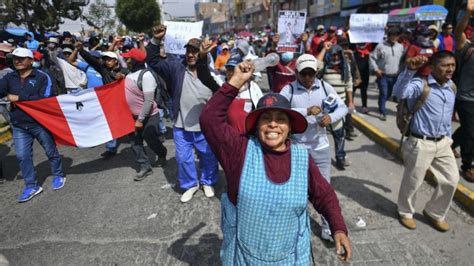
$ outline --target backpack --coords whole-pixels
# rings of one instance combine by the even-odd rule
[[[139,74],[137,84],[140,90],[143,90],[142,87],[143,78],[144,74],[148,71],[151,73],[155,80],[157,84],[157,86],[155,89],[155,95],[154,100],[157,104],[160,109],[168,109],[168,103],[170,98],[171,98],[168,92],[167,88],[166,83],[160,75],[159,75],[151,69],[150,68],[146,68],[142,70],[141,70]]]
[[[413,107],[413,110],[409,110],[408,106],[407,99],[400,100],[396,107],[396,123],[397,127],[402,135],[400,142],[400,149],[403,142],[404,137],[410,135],[410,125],[414,115],[425,103],[431,90],[426,79],[423,79],[423,88],[422,92],[420,96],[415,103]],[[455,94],[456,92],[456,85],[453,83],[451,88]]]

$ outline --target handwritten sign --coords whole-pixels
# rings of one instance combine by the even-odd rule
[[[384,29],[386,25],[388,18],[388,14],[351,14],[349,25],[350,25],[349,35],[351,43],[364,43],[368,42],[379,43],[383,41],[384,34],[385,30]]]
[[[306,19],[306,12],[298,11],[293,11],[286,10],[282,11],[279,11],[278,30],[279,35],[280,33],[280,39],[277,45],[277,52],[283,52],[287,51],[296,52],[298,48],[297,40],[304,31]]]
[[[184,55],[186,50],[184,47],[188,41],[192,38],[200,38],[202,34],[203,21],[193,23],[185,22],[181,22],[165,21],[164,23],[167,27],[165,38],[165,50],[167,53]]]

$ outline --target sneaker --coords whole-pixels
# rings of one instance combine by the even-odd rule
[[[191,200],[196,192],[199,190],[199,186],[194,186],[196,187],[192,187],[186,190],[181,197],[181,202],[185,203]]]
[[[161,167],[161,168],[165,167],[167,163],[166,158],[158,158],[157,162],[156,160],[156,165],[157,167]]]
[[[321,238],[324,240],[332,242],[333,241],[332,234],[330,230],[331,229],[326,228],[322,228],[321,231]]]
[[[152,174],[153,172],[151,168],[143,168],[145,169],[141,169],[136,175],[135,174],[134,181],[141,181],[147,177],[148,176]]]
[[[380,116],[380,120],[384,121],[388,120],[387,119],[385,114],[381,114]]]
[[[64,185],[66,181],[66,178],[61,176],[55,176],[52,181],[51,184],[53,190],[57,190],[62,188]]]
[[[351,138],[355,138],[359,136],[359,134],[358,134],[354,131],[348,131],[347,133],[346,131],[346,136],[347,136]]]
[[[364,114],[368,114],[369,113],[369,109],[367,107],[363,107],[362,109],[362,113]]]
[[[18,202],[24,202],[28,201],[43,191],[43,190],[41,186],[38,186],[34,188],[25,188],[22,192],[22,193],[18,198]]]
[[[417,229],[416,228],[416,221],[412,218],[408,218],[400,216],[399,217],[399,222],[405,227],[411,230]]]
[[[105,151],[105,152],[101,154],[101,157],[105,158],[103,159],[108,159],[116,155],[116,152],[109,151]]]
[[[423,211],[423,215],[427,218],[434,228],[441,232],[445,232],[449,230],[449,224],[444,220],[442,221],[436,220],[429,215],[424,209]]]
[[[474,168],[471,168],[467,170],[462,172],[462,177],[468,182],[474,183]]]
[[[203,185],[203,187],[204,193],[206,197],[210,198],[215,196],[215,193],[213,187],[208,185]]]

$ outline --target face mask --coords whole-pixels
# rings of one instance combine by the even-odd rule
[[[41,66],[40,62],[38,61],[34,61],[32,65],[33,68],[40,68]]]
[[[341,62],[341,60],[336,60],[338,61],[331,61],[331,64],[334,65],[339,65]]]
[[[294,54],[291,52],[286,52],[281,55],[281,60],[286,63],[290,61],[294,58]]]

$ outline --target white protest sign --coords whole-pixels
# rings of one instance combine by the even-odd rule
[[[296,52],[298,47],[297,41],[301,34],[304,32],[306,20],[306,12],[302,11],[296,11],[285,10],[279,11],[278,28],[278,32],[280,35],[280,39],[278,43],[277,50],[278,52],[282,52],[289,51]]]
[[[379,43],[383,41],[384,33],[384,29],[386,25],[388,18],[388,14],[351,14],[349,25],[350,25],[349,36],[351,43]]]
[[[185,22],[181,22],[165,21],[164,23],[167,27],[165,38],[165,49],[166,53],[177,54],[185,55],[185,49],[184,47],[188,41],[192,38],[200,38],[202,34],[203,21],[193,23]]]

